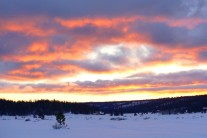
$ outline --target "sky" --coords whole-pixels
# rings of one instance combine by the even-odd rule
[[[157,98],[207,94],[207,0],[111,0],[38,0],[0,0],[0,98],[15,100],[25,100],[52,99],[75,102],[108,101],[152,99]]]

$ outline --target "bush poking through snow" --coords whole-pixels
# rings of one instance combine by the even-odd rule
[[[150,117],[145,117],[142,119],[146,120],[150,119]]]
[[[117,121],[126,120],[126,118],[118,117],[114,118],[109,119],[111,120]]]
[[[28,118],[24,120],[27,122],[28,121],[32,121]]]
[[[54,129],[66,128],[67,126],[65,123],[65,117],[63,113],[61,112],[60,112],[56,114],[56,119],[57,123],[54,125],[53,126]]]
[[[60,112],[56,114],[56,118],[57,122],[61,125],[64,125],[65,123],[65,117],[63,113]]]
[[[39,114],[38,112],[38,118],[42,119],[43,121],[45,118],[45,117],[44,113],[40,112]]]

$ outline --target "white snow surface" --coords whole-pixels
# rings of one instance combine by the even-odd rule
[[[124,118],[127,120],[120,120],[122,121],[115,120],[111,120],[111,118],[118,118],[113,116],[107,115],[82,115],[66,114],[66,122],[69,127],[55,130],[52,126],[56,123],[55,116],[46,116],[44,120],[37,119],[30,116],[20,117],[22,116],[13,117],[15,116],[0,116],[0,138],[207,138],[207,114],[196,113],[194,114],[187,114],[169,115],[151,114],[147,114],[134,116],[133,114],[127,114],[119,118]],[[24,121],[29,118],[31,121]]]

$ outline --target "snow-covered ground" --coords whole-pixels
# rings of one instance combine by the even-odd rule
[[[68,124],[68,128],[60,129],[56,130],[52,128],[56,121],[54,116],[46,116],[44,120],[40,120],[36,119],[31,116],[27,116],[24,118],[17,116],[17,118],[9,116],[0,116],[0,138],[207,138],[207,114],[195,113],[197,114],[187,114],[171,115],[149,114],[133,116],[133,114],[126,114],[122,118],[127,119],[119,121],[117,120],[111,120],[111,118],[118,118],[107,115],[80,115],[66,114],[66,123]],[[28,118],[32,121],[24,121]]]

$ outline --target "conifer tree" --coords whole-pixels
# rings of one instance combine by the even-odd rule
[[[60,112],[56,114],[56,118],[57,122],[61,125],[65,125],[65,117],[63,113],[61,112]]]

